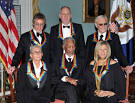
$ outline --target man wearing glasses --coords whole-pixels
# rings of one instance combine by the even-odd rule
[[[33,18],[33,29],[21,35],[21,37],[17,48],[14,56],[12,62],[12,67],[8,69],[8,73],[10,74],[15,70],[15,66],[17,68],[20,63],[21,59],[23,60],[23,63],[28,61],[30,57],[29,54],[30,56],[30,48],[31,44],[40,46],[41,47],[43,52],[43,56],[42,59],[46,62],[50,61],[49,60],[48,54],[49,54],[48,44],[48,40],[49,34],[45,32],[43,32],[43,31],[45,27],[46,21],[45,16],[41,13],[37,13]]]
[[[104,40],[108,42],[110,44],[111,50],[111,57],[112,59],[116,58],[122,67],[125,67],[123,68],[129,71],[127,72],[132,72],[132,67],[130,66],[128,66],[128,62],[126,58],[123,53],[122,47],[120,41],[119,36],[116,34],[108,31],[108,20],[106,16],[104,15],[99,15],[101,16],[96,17],[95,21],[95,25],[97,29],[97,31],[96,32],[92,34],[87,37],[86,48],[86,53],[87,63],[91,63],[89,62],[94,59],[94,52],[95,46],[98,41],[104,41]]]

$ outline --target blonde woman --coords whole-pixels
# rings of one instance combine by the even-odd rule
[[[87,76],[86,78],[87,82],[87,99],[88,99],[86,103],[119,103],[120,100],[124,100],[125,98],[125,79],[126,81],[124,73],[120,67],[120,66],[117,62],[110,58],[111,52],[111,50],[109,44],[105,41],[99,41],[96,45],[94,55],[94,60],[90,62],[90,63],[87,68],[87,71],[85,72]]]

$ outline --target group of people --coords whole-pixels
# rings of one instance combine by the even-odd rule
[[[8,73],[11,74],[14,72],[15,68],[17,68],[22,59],[23,63],[19,69],[17,74],[16,91],[16,98],[18,103],[49,103],[57,99],[63,100],[67,103],[84,103],[113,103],[124,102],[125,98],[126,78],[126,73],[132,73],[132,67],[128,65],[127,60],[123,53],[119,38],[117,34],[113,33],[108,30],[108,21],[106,16],[104,15],[97,16],[95,20],[96,32],[88,36],[87,41],[85,46],[84,37],[82,26],[71,21],[71,11],[69,7],[63,6],[59,13],[60,23],[52,27],[50,34],[43,32],[46,22],[45,16],[41,13],[37,13],[33,18],[33,29],[21,35],[19,43],[12,61],[12,66],[8,69]],[[118,61],[113,60],[115,57]]]

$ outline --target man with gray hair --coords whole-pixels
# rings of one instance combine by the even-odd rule
[[[129,73],[132,72],[133,68],[132,67],[128,65],[128,62],[126,58],[123,53],[122,47],[120,41],[119,36],[116,34],[108,31],[108,21],[106,16],[105,15],[101,15],[97,17],[96,17],[95,21],[95,25],[97,29],[97,31],[96,32],[92,34],[87,37],[86,48],[86,53],[87,63],[90,63],[90,61],[94,60],[94,50],[95,46],[98,41],[104,41],[104,40],[108,42],[110,44],[111,50],[111,57],[112,59],[116,58],[120,64],[127,72],[127,69]]]
[[[84,53],[85,47],[84,37],[83,30],[81,24],[73,23],[71,20],[72,15],[71,12],[70,8],[67,6],[63,6],[60,11],[59,14],[60,21],[59,24],[56,25],[51,27],[50,38],[49,42],[50,41],[49,45],[50,49],[50,55],[51,53],[50,57],[52,61],[53,62],[57,61],[58,57],[59,59],[63,53],[62,47],[62,43],[65,38],[67,37],[71,37],[75,39],[76,45],[75,43],[76,48],[75,53],[76,51],[76,55],[78,55],[82,57],[84,57]]]
[[[76,54],[75,53],[75,41],[72,37],[68,37],[63,40],[63,46],[62,46],[64,51],[65,51],[62,56],[60,60],[57,61],[55,68],[55,72],[54,72],[56,76],[57,80],[56,81],[57,87],[56,85],[55,99],[58,99],[66,101],[64,102],[67,103],[80,103],[80,99],[79,95],[80,95],[78,86],[80,85],[80,76],[82,72],[83,64],[83,60],[78,58]]]

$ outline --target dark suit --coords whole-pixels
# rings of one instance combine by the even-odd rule
[[[18,67],[19,64],[21,59],[23,58],[23,63],[28,61],[30,57],[30,48],[31,44],[34,44],[33,40],[32,41],[31,36],[30,32],[30,31],[23,34],[22,35],[20,39],[19,43],[14,56],[12,62],[12,66]],[[43,52],[43,56],[42,59],[46,62],[50,61],[49,60],[49,46],[48,48],[49,45],[48,44],[49,40],[48,42],[49,38],[49,34],[47,33],[45,33],[45,35],[46,36],[42,35],[42,42],[40,43],[43,43],[45,39],[44,37],[45,37],[46,37],[46,41],[42,48]],[[31,32],[33,35],[34,40],[35,38],[35,41],[39,42],[34,33],[32,29]]]
[[[43,67],[42,65],[40,74],[44,72],[45,71],[45,75],[42,78],[40,82],[40,84],[39,89],[37,83],[30,75],[29,76],[27,71],[28,69],[28,63],[27,63],[23,65],[22,65],[17,75],[18,75],[18,79],[16,85],[16,98],[18,103],[50,103],[51,92],[50,85],[51,81],[50,77],[51,79],[51,74],[49,70],[49,66],[47,65],[46,64],[47,70],[46,72],[43,68]],[[34,67],[32,62],[30,62],[32,74],[33,73],[36,77]]]
[[[114,59],[116,57],[117,58],[119,63],[120,63],[120,65],[124,67],[128,65],[127,59],[126,58],[123,53],[122,47],[120,42],[119,37],[117,34],[110,33],[110,37],[112,38],[108,39],[107,38],[109,34],[108,35],[108,31],[106,37],[108,44],[109,42],[111,49],[111,58]],[[88,36],[86,44],[86,52],[87,56],[86,54],[87,62],[88,63],[90,63],[90,61],[94,60],[94,51],[96,43],[97,43],[94,39],[94,34],[92,34]],[[95,36],[97,40],[98,36],[98,32],[96,32],[96,36]]]
[[[80,82],[79,82],[82,71],[83,66],[84,68],[83,63],[83,61],[77,58],[77,66],[73,69],[72,74],[68,75],[64,69],[64,68],[61,67],[61,58],[58,62],[55,67],[55,71],[56,83],[57,84],[55,93],[55,97],[56,99],[65,100],[65,103],[80,103],[80,91],[79,93],[80,86]],[[77,86],[75,86],[67,82],[64,82],[60,79],[64,76],[67,76],[78,80],[78,82]],[[73,60],[72,62],[68,62],[65,58],[65,65],[68,71],[68,73],[71,69],[73,65]]]
[[[50,57],[53,62],[57,61],[59,57],[60,59],[63,53],[62,44],[63,44],[63,40],[59,38],[59,32],[58,34],[59,30],[59,25],[60,24],[56,25],[52,27],[51,26],[50,38],[49,42],[50,41],[49,45],[50,43],[50,51],[51,57]],[[85,44],[84,40],[84,36],[82,28],[83,27],[79,24],[73,23],[73,27],[75,31],[75,35],[73,35],[73,39],[74,38],[76,43],[75,45],[76,49],[75,52],[78,56],[83,57],[84,57]]]

